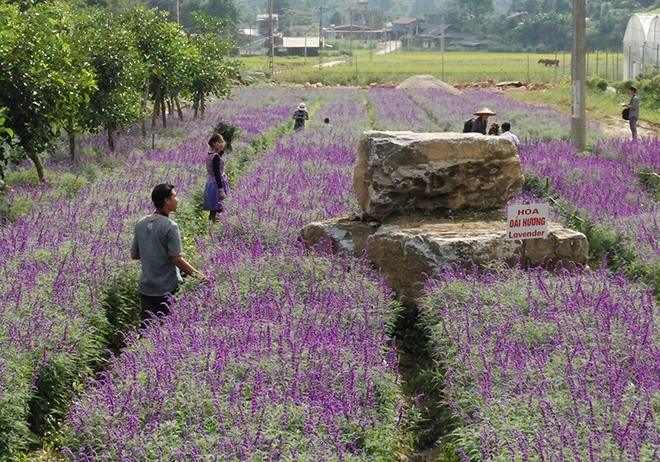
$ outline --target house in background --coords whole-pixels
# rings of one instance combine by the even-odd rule
[[[278,55],[301,56],[318,56],[320,44],[320,39],[317,35],[316,37],[283,37],[281,46],[276,47],[276,52]]]
[[[332,27],[325,30],[324,35],[327,39],[370,40],[380,40],[383,38],[384,34],[383,28],[373,29],[365,26],[353,25],[343,25]]]
[[[406,17],[397,19],[391,22],[391,29],[389,35],[389,40],[398,40],[407,35],[418,35],[420,30],[424,27],[424,19]]]

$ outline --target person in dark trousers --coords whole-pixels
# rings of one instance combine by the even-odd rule
[[[226,143],[222,135],[216,133],[212,135],[208,142],[209,148],[206,158],[207,181],[205,186],[203,210],[209,210],[209,220],[213,222],[217,222],[217,215],[225,210],[222,202],[229,194],[229,184],[227,176],[225,172],[225,149]]]
[[[637,130],[637,123],[639,115],[639,100],[636,87],[630,85],[629,90],[629,94],[631,98],[630,103],[622,105],[629,109],[629,124],[631,131],[633,140],[638,137]]]
[[[472,123],[472,127],[471,132],[476,133],[480,133],[486,135],[488,127],[488,117],[496,115],[493,111],[484,106],[473,114],[477,116]]]
[[[182,240],[178,225],[170,219],[170,214],[176,212],[179,201],[176,190],[172,184],[164,183],[156,186],[153,190],[151,196],[155,209],[152,213],[141,218],[136,224],[130,254],[132,259],[141,261],[141,273],[139,278],[138,289],[141,301],[141,311],[140,318],[143,322],[159,312],[168,315],[170,311],[171,296],[177,292],[179,286],[182,282],[181,272],[206,279],[204,275],[189,264],[183,256]]]
[[[299,104],[297,109],[294,113],[292,117],[295,120],[294,125],[294,130],[303,130],[305,127],[305,121],[310,119],[309,117],[306,106],[304,102]]]

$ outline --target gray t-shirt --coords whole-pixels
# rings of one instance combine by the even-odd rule
[[[630,103],[629,103],[631,107],[630,106],[629,118],[637,117],[638,119],[639,115],[639,99],[637,95],[635,94],[631,99]]]
[[[171,261],[171,257],[183,254],[180,230],[177,224],[167,217],[155,217],[145,216],[138,221],[135,228],[134,236],[131,248],[131,252],[139,254],[142,268],[138,286],[139,293],[150,296],[161,296],[167,293],[173,293],[182,281],[179,268]]]

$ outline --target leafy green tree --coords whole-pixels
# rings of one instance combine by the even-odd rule
[[[493,12],[493,5],[492,0],[456,0],[456,2],[470,19],[475,22],[475,25],[479,23],[477,22],[482,18]]]
[[[620,51],[622,46],[622,39],[631,16],[630,11],[618,8],[611,8],[611,5],[604,5],[599,12],[598,21],[590,21],[587,25],[587,45],[589,50],[615,50]]]
[[[196,31],[195,26],[195,22],[192,17],[193,14],[199,13],[220,18],[228,19],[231,24],[236,24],[239,19],[239,10],[232,0],[179,0],[178,6],[179,10],[179,24],[187,31]],[[148,0],[144,3],[147,8],[156,8],[162,11],[169,13],[168,18],[171,22],[176,22],[176,2],[172,0]]]
[[[527,50],[547,52],[565,51],[571,49],[572,43],[572,24],[570,15],[562,15],[554,13],[547,14],[543,13],[531,16],[526,16],[507,34],[511,43],[518,44],[525,44]]]
[[[287,11],[291,9],[291,1],[289,0],[273,0],[273,13],[278,15],[285,16]],[[282,19],[280,16],[280,21],[282,21]]]
[[[34,163],[40,181],[46,181],[40,154],[50,149],[61,128],[65,127],[73,112],[94,90],[95,82],[90,64],[77,59],[72,42],[72,22],[75,17],[75,6],[62,2],[39,3],[23,12],[16,5],[0,4],[0,30],[2,37],[0,46],[0,107],[7,107],[6,126],[14,131],[14,141]]]
[[[291,26],[298,25],[311,25],[318,21],[318,14],[311,0],[304,0],[304,1],[286,11],[286,18],[287,24]]]
[[[136,47],[140,53],[147,77],[144,83],[143,109],[145,113],[150,96],[153,102],[152,127],[156,125],[157,116],[161,115],[163,126],[166,126],[166,98],[171,95],[169,91],[175,92],[184,86],[186,65],[189,42],[178,25],[167,21],[167,13],[152,9],[148,10],[142,7],[138,7],[124,16],[126,25],[136,39]],[[146,127],[143,122],[143,135],[146,135]]]
[[[4,170],[8,162],[8,157],[5,149],[10,143],[13,137],[14,133],[12,129],[5,127],[6,118],[4,114],[7,108],[0,108],[0,182],[5,179],[5,174]],[[0,192],[2,192],[2,188],[0,186]]]
[[[106,10],[95,9],[90,11],[80,29],[81,35],[85,40],[82,45],[88,50],[87,58],[94,70],[97,82],[97,91],[92,94],[80,112],[81,125],[89,131],[95,132],[103,128],[107,133],[108,144],[111,151],[115,150],[114,134],[116,130],[125,127],[139,119],[142,114],[142,91],[147,76],[145,65],[136,46],[136,39],[131,30],[123,26],[122,15],[115,15]]]
[[[194,51],[188,64],[187,72],[189,85],[188,89],[192,97],[195,116],[199,113],[203,116],[205,112],[206,96],[212,94],[218,97],[225,97],[231,94],[230,82],[238,76],[238,71],[235,63],[226,62],[224,58],[234,46],[234,40],[228,36],[223,39],[218,32],[226,28],[229,24],[228,20],[195,13],[192,18],[200,34],[191,37],[191,42],[194,47]]]
[[[340,12],[339,11],[335,11],[330,17],[329,22],[329,24],[333,24],[336,26],[338,26],[342,24],[342,16]]]

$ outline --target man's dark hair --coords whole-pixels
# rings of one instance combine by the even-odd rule
[[[509,122],[506,122],[502,123],[501,127],[503,131],[509,131],[511,127],[510,123]]]
[[[637,88],[635,86],[631,86],[630,85],[629,90],[631,90],[636,93],[637,92]]]
[[[330,119],[329,118],[325,118],[324,121],[324,123],[328,124],[330,123]]]
[[[174,189],[174,185],[167,183],[159,184],[153,189],[151,196],[153,204],[157,208],[162,208],[165,202],[165,199],[170,198],[172,194],[172,190]]]

